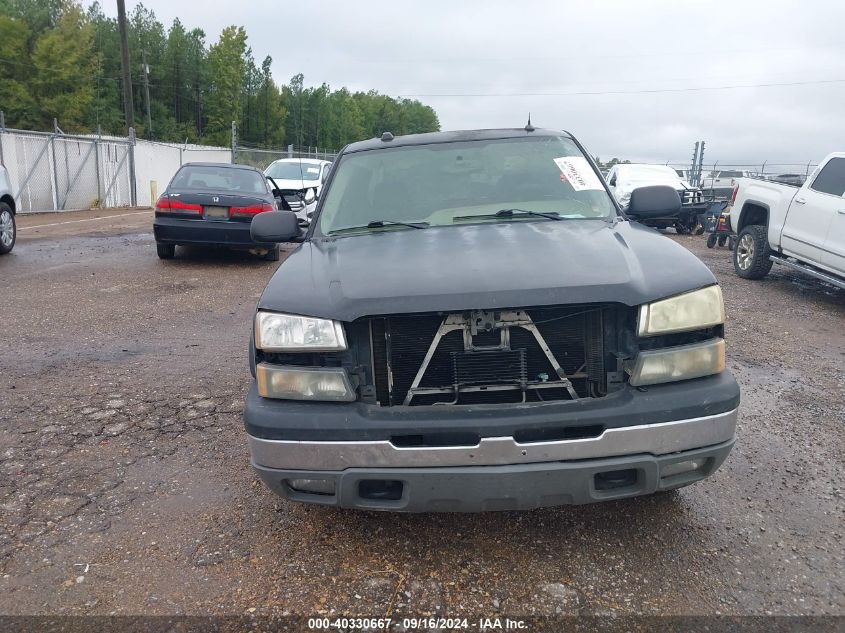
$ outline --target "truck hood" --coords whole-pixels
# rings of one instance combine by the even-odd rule
[[[612,224],[602,220],[575,220],[498,223],[389,231],[334,238],[322,238],[303,243],[279,266],[260,299],[258,308],[347,321],[373,315],[605,302],[623,303],[632,306],[715,283],[715,277],[703,263],[683,247],[652,229],[623,220]]]

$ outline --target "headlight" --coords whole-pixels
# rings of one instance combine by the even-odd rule
[[[351,402],[356,399],[355,390],[345,369],[341,368],[309,368],[290,366],[275,366],[260,362],[256,368],[256,377],[259,396],[267,398],[302,400]]]
[[[643,337],[705,329],[724,323],[725,315],[722,293],[718,284],[705,288],[640,306],[638,324],[638,336]]]
[[[255,345],[257,349],[275,352],[327,351],[341,351],[347,349],[343,327],[339,322],[326,319],[259,311],[255,318]]]
[[[633,386],[640,386],[679,381],[707,376],[723,372],[725,364],[725,347],[723,339],[714,339],[708,341],[658,350],[641,351],[626,369],[630,373],[629,383]]]

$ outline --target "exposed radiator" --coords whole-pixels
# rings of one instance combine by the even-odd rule
[[[442,336],[418,385],[420,391],[444,389],[444,393],[414,393],[409,405],[500,403],[572,399],[573,394],[555,384],[558,374],[531,330],[510,326],[505,348],[499,330],[479,330],[471,338],[472,349],[468,350],[463,331],[450,331]],[[603,393],[605,380],[603,330],[603,316],[606,305],[524,308],[579,397],[590,397]],[[370,320],[373,368],[377,401],[384,406],[402,405],[447,314],[378,316]]]

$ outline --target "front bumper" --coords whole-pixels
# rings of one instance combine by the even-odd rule
[[[312,471],[272,469],[252,463],[260,476],[273,491],[292,500],[347,508],[409,512],[471,512],[532,509],[559,505],[580,504],[637,496],[680,487],[705,478],[714,472],[726,458],[735,441],[731,439],[718,445],[662,456],[644,454],[573,462],[552,462],[512,465],[433,468],[355,468],[342,471]],[[334,494],[313,494],[292,489],[289,481],[308,478],[333,481]],[[393,499],[384,499],[370,494],[373,482],[399,483],[401,492]],[[694,460],[699,466],[694,470],[672,475],[666,467]],[[617,485],[607,488],[607,481],[615,481]]]
[[[733,445],[740,388],[726,371],[720,375],[639,390],[629,387],[604,398],[513,406],[379,407],[356,403],[345,404],[280,401],[261,398],[253,385],[246,400],[245,419],[253,465],[272,490],[294,500],[356,508],[377,508],[406,511],[521,509],[633,496],[685,485],[708,476],[722,463]],[[401,482],[402,498],[387,500],[374,499],[360,493],[360,481]],[[288,482],[293,479],[321,479],[333,482],[334,495],[320,495],[294,490]],[[614,471],[633,471],[637,476],[628,484],[608,490],[598,489],[595,476]],[[660,475],[665,466],[701,457],[701,465],[688,473],[666,477]],[[565,438],[540,441],[520,440],[527,431],[537,437]],[[407,443],[413,437],[421,437],[421,446]]]
[[[255,243],[252,239],[250,233],[250,222],[218,221],[199,219],[160,217],[154,218],[154,236],[156,241],[161,243],[182,245],[189,244],[197,244],[220,245],[255,248],[273,248],[274,244]]]

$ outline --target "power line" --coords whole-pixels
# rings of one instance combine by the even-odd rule
[[[694,92],[717,90],[796,86],[843,83],[845,79],[831,79],[825,80],[748,84],[679,88],[666,88],[635,90],[625,90],[562,92],[525,92],[503,93],[431,93],[401,94],[396,96],[404,98],[468,97],[530,97],[565,96],[619,95]]]

